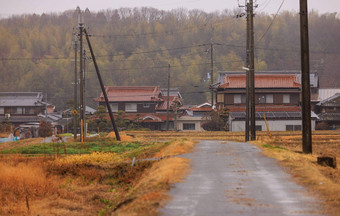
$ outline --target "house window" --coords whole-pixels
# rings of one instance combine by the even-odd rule
[[[242,95],[241,96],[241,102],[242,104],[246,104],[246,95],[244,94]]]
[[[24,107],[24,114],[34,114],[34,108],[30,107],[26,107],[25,109]]]
[[[266,95],[264,94],[260,94],[258,97],[259,104],[265,104],[266,102]]]
[[[20,107],[17,107],[17,114],[23,114],[22,109],[24,108]]]
[[[290,95],[288,94],[284,94],[283,97],[283,103],[287,103],[286,104],[290,103]]]
[[[274,100],[273,102],[273,94],[267,94],[266,97],[266,103],[269,104],[273,104]]]
[[[17,107],[11,107],[10,115],[11,114],[17,114]]]
[[[241,95],[239,94],[235,94],[234,97],[234,104],[241,104]]]
[[[302,130],[302,126],[300,125],[286,125],[286,131],[301,131]]]
[[[195,130],[195,123],[183,123],[183,130]]]
[[[262,131],[262,125],[256,125],[255,128],[256,131]]]
[[[224,103],[224,94],[217,94],[217,103]]]
[[[112,112],[118,112],[118,104],[116,103],[110,103],[110,105]]]
[[[150,108],[150,104],[148,103],[144,103],[143,106],[143,108]]]
[[[126,103],[125,106],[125,111],[128,112],[137,112],[137,104],[135,103]]]
[[[4,114],[4,107],[0,107],[0,114]]]

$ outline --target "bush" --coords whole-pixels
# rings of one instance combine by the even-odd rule
[[[42,120],[39,125],[39,127],[38,132],[40,137],[45,137],[52,136],[52,127],[51,123],[48,122],[44,120]]]

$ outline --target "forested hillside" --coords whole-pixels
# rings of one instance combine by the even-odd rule
[[[167,82],[168,64],[171,64],[171,86],[180,88],[186,104],[190,104],[202,102],[210,95],[206,93],[209,82],[207,74],[210,70],[210,42],[214,42],[214,71],[229,70],[240,70],[244,64],[245,54],[245,18],[235,18],[239,11],[227,11],[212,13],[207,13],[197,10],[188,11],[184,9],[180,9],[169,11],[163,11],[151,8],[123,8],[115,10],[108,10],[96,13],[85,10],[85,23],[90,34],[93,47],[106,85],[159,85],[166,88]],[[49,100],[60,108],[65,108],[66,102],[73,99],[74,51],[72,43],[74,29],[77,24],[77,14],[73,11],[67,11],[61,14],[26,15],[0,20],[0,91],[38,91],[47,92]],[[274,15],[264,14],[255,14],[256,70],[300,70],[300,61],[299,14],[295,12],[281,12],[272,23]],[[320,14],[312,12],[309,19],[310,29],[310,38],[311,60],[312,69],[317,69],[320,75],[321,87],[340,87],[340,20],[336,18],[335,14]],[[92,62],[89,58],[86,64],[86,96],[88,101],[98,96],[100,91]]]

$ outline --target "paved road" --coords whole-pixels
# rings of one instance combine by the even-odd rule
[[[161,211],[162,215],[190,216],[197,215],[207,216],[222,215],[259,215],[263,216],[300,215],[321,215],[318,211],[318,204],[313,198],[308,196],[304,188],[294,183],[289,175],[285,173],[275,160],[263,156],[258,148],[248,143],[223,142],[215,141],[201,141],[197,146],[196,152],[184,156],[192,160],[192,171],[187,177],[185,181],[177,184],[171,189],[170,194],[174,198]]]

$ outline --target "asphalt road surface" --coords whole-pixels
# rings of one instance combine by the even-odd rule
[[[249,215],[270,216],[293,215],[302,216],[321,215],[318,202],[313,198],[307,195],[306,189],[294,183],[289,174],[285,173],[275,160],[263,156],[258,148],[248,143],[225,142],[213,141],[202,141],[198,144],[195,152],[186,155],[184,156],[192,160],[192,171],[183,182],[177,184],[171,189],[170,194],[173,198],[161,211],[161,215],[182,216],[199,215],[205,216],[224,215]]]

